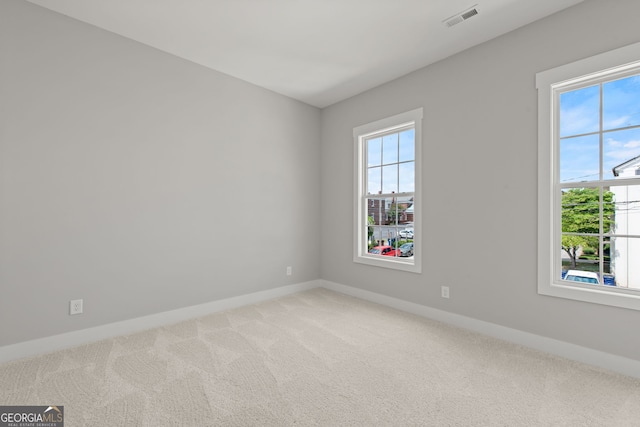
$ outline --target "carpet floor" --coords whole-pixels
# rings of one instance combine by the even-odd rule
[[[640,426],[640,380],[624,376],[512,344],[323,289],[313,290],[134,334],[0,365],[0,405],[64,405],[65,426],[535,426]]]

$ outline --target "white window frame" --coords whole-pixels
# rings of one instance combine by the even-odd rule
[[[588,286],[582,287],[561,281],[560,240],[562,229],[560,214],[561,210],[561,201],[558,195],[559,175],[559,107],[556,94],[570,86],[613,79],[640,66],[640,42],[539,73],[535,76],[538,93],[538,293],[545,295],[636,310],[640,310],[640,291],[627,291],[606,286]]]
[[[353,131],[355,151],[354,178],[354,211],[353,262],[416,273],[421,273],[421,260],[423,256],[422,245],[422,184],[422,153],[422,128],[423,108],[413,110],[356,127]],[[415,255],[412,260],[396,257],[388,257],[369,254],[367,250],[367,220],[368,212],[366,204],[367,162],[365,144],[367,139],[375,135],[401,128],[410,124],[414,126],[415,138],[415,166],[414,175],[415,183],[413,195],[414,225],[414,251]]]

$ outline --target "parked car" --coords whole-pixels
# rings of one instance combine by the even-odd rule
[[[609,273],[605,273],[603,276],[602,280],[602,284],[606,286],[617,286],[616,283],[615,277],[614,275]],[[564,280],[568,272],[567,270],[562,270],[562,273],[561,278]]]
[[[413,246],[414,246],[413,242],[407,242],[399,247],[398,250],[400,251],[400,255],[398,256],[404,257],[408,257],[413,255]]]
[[[405,229],[400,231],[398,233],[399,237],[412,239],[414,238],[414,233],[413,229]]]
[[[389,256],[400,256],[400,251],[399,249],[395,249],[391,246],[386,245],[382,246],[377,246],[372,248],[369,252],[369,253],[378,255]]]
[[[586,271],[576,270],[569,270],[563,278],[563,280],[568,281],[583,283],[592,284],[601,284],[598,273]]]

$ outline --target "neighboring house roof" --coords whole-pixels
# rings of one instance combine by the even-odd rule
[[[620,173],[626,169],[633,167],[640,168],[640,156],[637,156],[620,164],[614,167],[612,170],[615,177],[619,176]]]

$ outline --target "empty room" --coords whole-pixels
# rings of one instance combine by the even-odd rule
[[[636,0],[344,0],[224,0],[198,1],[0,0],[0,426],[24,425],[221,426],[640,426],[640,108],[640,3]]]

